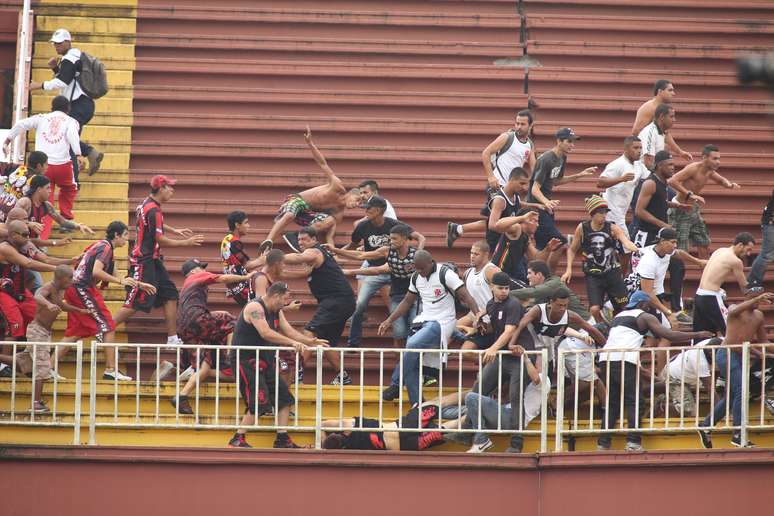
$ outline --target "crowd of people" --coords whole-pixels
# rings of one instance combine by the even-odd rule
[[[293,399],[289,384],[303,381],[304,366],[315,347],[322,346],[336,385],[353,383],[336,348],[349,322],[348,347],[363,346],[363,323],[370,301],[379,295],[390,310],[376,331],[406,350],[442,350],[454,346],[483,352],[465,358],[484,366],[468,393],[428,402],[421,397],[422,386],[433,385],[444,364],[442,353],[416,353],[404,352],[381,396],[387,401],[397,399],[405,386],[411,408],[400,425],[422,427],[426,432],[400,433],[393,422],[378,430],[379,421],[351,417],[324,424],[344,430],[327,432],[324,448],[424,449],[449,439],[463,440],[477,453],[493,446],[484,430],[497,421],[514,432],[508,452],[522,451],[524,427],[540,412],[540,385],[567,381],[556,377],[559,349],[602,351],[565,362],[569,380],[594,387],[603,423],[598,447],[607,450],[622,407],[628,422],[627,450],[643,449],[637,427],[640,348],[686,343],[678,358],[662,353],[641,369],[664,384],[685,381],[711,390],[709,362],[729,387],[704,421],[701,442],[711,448],[711,431],[730,403],[734,426],[741,424],[742,362],[739,350],[717,352],[711,361],[694,353],[707,344],[768,343],[761,305],[774,299],[762,290],[766,266],[773,256],[774,192],[762,215],[763,245],[747,278],[743,262],[753,253],[757,239],[749,232],[738,233],[730,244],[710,252],[710,234],[702,215],[704,188],[711,183],[733,190],[741,187],[720,174],[720,150],[708,143],[697,161],[673,137],[675,87],[668,79],[655,82],[654,95],[638,109],[631,135],[623,136],[623,152],[600,171],[594,166],[570,175],[565,170],[580,137],[569,127],[556,129],[553,147],[539,154],[532,140],[534,116],[529,109],[517,112],[513,127],[498,136],[482,151],[484,204],[476,221],[447,223],[446,244],[451,248],[462,235],[478,238],[470,249],[470,264],[462,274],[455,264],[436,259],[426,248],[426,238],[402,221],[373,178],[349,189],[328,164],[307,126],[304,138],[325,179],[321,185],[289,195],[279,207],[273,226],[251,258],[245,240],[251,229],[246,212],[229,212],[220,251],[222,273],[208,272],[208,263],[193,257],[182,264],[183,284],[179,290],[167,270],[161,250],[202,246],[203,235],[165,223],[163,207],[175,194],[176,179],[159,174],[150,180],[148,196],[138,206],[127,275],[115,270],[114,250],[131,242],[126,223],[111,221],[102,238],[62,259],[48,255],[48,249],[72,244],[71,237],[50,238],[54,222],[60,234],[77,231],[90,238],[95,231],[72,218],[79,167],[96,173],[103,155],[79,140],[82,129],[94,113],[93,101],[78,87],[78,54],[67,31],[61,28],[50,39],[61,59],[52,59],[53,80],[32,86],[62,91],[52,102],[52,111],[18,122],[3,145],[25,130],[36,129],[35,149],[23,165],[5,165],[0,212],[0,335],[15,341],[51,342],[53,325],[61,311],[68,313],[64,343],[92,337],[105,344],[115,343],[116,326],[143,312],[163,310],[168,345],[195,344],[208,346],[202,353],[184,353],[187,368],[179,378],[187,383],[170,403],[182,414],[194,413],[188,397],[198,383],[216,375],[232,380],[238,374],[247,413],[228,446],[250,447],[244,435],[256,417],[274,411],[280,427],[286,427]],[[58,375],[48,345],[30,345],[13,357],[5,345],[0,354],[0,376],[11,376],[11,365],[37,379],[32,408],[37,414],[49,411],[42,397],[42,383]],[[581,204],[587,215],[568,236],[559,229],[556,217],[565,206],[555,194],[564,184],[596,176]],[[300,331],[286,317],[302,305],[293,297],[287,282],[304,278],[315,301],[315,313]],[[209,309],[208,288],[221,283],[239,314]],[[104,380],[131,381],[120,369],[118,348],[106,346]],[[683,291],[686,261],[701,268],[701,279],[690,309]],[[125,303],[114,315],[108,310],[101,292],[110,282],[126,288]],[[672,409],[696,413],[699,404],[689,389],[671,392]],[[734,279],[746,298],[727,307],[723,283]],[[340,246],[344,215],[359,211],[348,242]],[[571,289],[578,260],[585,280],[585,302]],[[274,447],[299,447],[280,429]],[[451,428],[478,428],[480,433],[444,434]],[[535,359],[530,350],[546,350],[547,363]],[[730,441],[737,446],[749,446],[735,430]],[[750,348],[754,360],[761,360],[767,348]],[[60,187],[59,210],[54,207],[53,185]],[[281,237],[291,250],[288,254],[274,247]],[[295,351],[259,351],[266,346],[283,346]],[[53,280],[43,283],[43,272],[53,272]],[[500,375],[508,393],[497,392]],[[174,367],[155,372],[162,380]],[[765,399],[765,406],[774,414],[774,402]]]

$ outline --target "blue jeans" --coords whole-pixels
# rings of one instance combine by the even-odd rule
[[[406,345],[406,349],[439,349],[441,344],[441,325],[436,321],[425,321],[421,329],[409,337]],[[421,379],[419,376],[420,354],[416,353],[407,352],[403,354],[402,362],[403,364],[403,384],[406,388],[409,394],[410,404],[418,403],[419,399],[419,387]],[[391,381],[393,385],[399,385],[400,377],[400,363],[396,365],[392,375]]]
[[[349,347],[360,347],[362,342],[362,328],[363,318],[371,298],[382,288],[390,284],[390,274],[382,274],[375,276],[367,276],[361,281],[357,299],[355,311],[352,316],[350,322],[350,329],[348,343]]]
[[[769,224],[762,226],[762,232],[763,238],[761,250],[753,264],[748,279],[749,284],[755,283],[761,285],[763,284],[764,278],[768,263],[774,260],[774,225]]]
[[[417,314],[417,303],[415,302],[405,315],[392,322],[393,338],[396,339],[405,339],[408,335],[409,330],[411,323]],[[403,300],[404,296],[400,295],[398,296],[390,296],[391,313],[395,311],[402,300]]]
[[[742,388],[742,354],[737,352],[717,350],[716,355],[716,366],[719,372],[719,376],[725,378],[727,384],[730,382],[731,410],[733,426],[741,426]],[[717,401],[712,414],[707,415],[703,421],[702,426],[709,426],[714,423],[715,425],[724,418],[726,407],[727,399],[724,397]],[[730,378],[726,378],[729,358],[730,354]],[[710,418],[714,416],[714,421]]]
[[[488,396],[484,396],[480,395],[476,392],[469,392],[465,398],[465,405],[467,409],[467,417],[463,426],[466,428],[475,428],[479,430],[492,429],[497,429],[498,417],[498,412],[500,412],[500,424],[502,429],[514,429],[513,422],[515,418],[512,408],[502,405],[496,400]],[[473,442],[477,444],[483,444],[490,438],[486,432],[480,431],[474,435]],[[481,407],[481,416],[480,427],[478,422],[479,408],[479,404]]]

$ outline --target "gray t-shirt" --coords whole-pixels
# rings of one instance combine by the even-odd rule
[[[527,201],[534,203],[539,203],[538,199],[532,194],[532,187],[536,181],[540,186],[540,190],[547,199],[551,199],[555,181],[563,177],[566,161],[566,155],[561,157],[557,156],[551,149],[542,154],[537,160],[535,167],[535,171],[530,182],[530,189]]]

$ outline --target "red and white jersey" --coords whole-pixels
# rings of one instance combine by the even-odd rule
[[[13,139],[22,131],[36,130],[35,145],[35,150],[44,152],[48,157],[48,164],[57,165],[65,164],[71,161],[70,150],[76,155],[80,155],[80,138],[78,133],[79,125],[75,119],[60,111],[56,111],[37,115],[19,121],[7,135],[7,139]]]

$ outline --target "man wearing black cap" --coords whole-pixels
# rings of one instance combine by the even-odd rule
[[[205,344],[223,347],[228,344],[228,339],[234,329],[235,317],[227,311],[210,311],[207,306],[208,288],[214,283],[227,284],[248,281],[254,276],[255,271],[248,275],[214,274],[205,270],[208,264],[197,259],[189,259],[182,266],[181,270],[185,278],[181,292],[176,324],[179,337],[187,344]],[[224,352],[215,348],[196,350],[185,350],[186,359],[192,363],[201,382],[205,380],[210,372],[218,367],[223,371],[229,367]],[[180,393],[178,405],[173,398],[170,402],[177,407],[181,414],[193,414],[187,396],[196,386],[196,374],[189,379]],[[217,352],[221,351],[220,360],[215,357]]]
[[[390,235],[392,228],[400,224],[397,220],[384,216],[387,204],[384,198],[377,196],[372,196],[365,205],[365,219],[356,226],[351,237],[351,242],[344,249],[357,248],[362,241],[364,253],[371,253],[381,249],[385,251],[383,257],[370,257],[366,263],[368,267],[380,267],[385,265],[390,244]],[[360,347],[362,340],[362,328],[363,318],[371,298],[384,287],[390,285],[391,277],[389,273],[374,275],[367,275],[358,277],[358,294],[356,308],[350,322],[350,331],[348,341],[349,347]],[[419,242],[418,248],[422,248],[424,244],[424,236],[414,231],[409,237]]]
[[[118,326],[134,315],[138,310],[148,313],[154,308],[163,307],[167,329],[168,338],[167,343],[171,345],[184,344],[176,332],[177,308],[178,292],[165,267],[161,253],[161,247],[200,246],[204,239],[203,235],[194,235],[190,229],[176,229],[164,223],[161,205],[173,198],[176,180],[162,175],[156,175],[150,179],[151,194],[136,208],[136,242],[129,254],[129,276],[140,282],[150,284],[157,288],[155,293],[144,291],[138,286],[128,287],[125,302],[116,315],[114,320]],[[165,233],[171,233],[184,238],[179,240],[170,238]]]
[[[674,172],[674,164],[672,156],[668,151],[663,150],[656,153],[654,160],[654,171],[642,184],[636,204],[635,213],[637,220],[637,226],[633,240],[640,248],[652,245],[657,241],[659,231],[663,228],[673,229],[668,223],[668,217],[667,213],[669,208],[690,210],[692,206],[669,200],[667,188],[667,182]],[[682,301],[681,297],[685,268],[683,262],[679,259],[675,259],[670,265],[671,311],[678,313],[677,319],[687,323],[691,321],[682,310]],[[632,269],[636,269],[636,259],[632,259]]]
[[[554,186],[558,186],[575,181],[584,177],[590,176],[596,172],[596,167],[590,167],[576,174],[565,177],[564,173],[568,154],[574,150],[575,142],[579,138],[572,129],[566,127],[559,129],[556,133],[556,143],[555,147],[544,153],[538,158],[531,181],[528,202],[541,204],[544,208],[539,214],[539,224],[535,237],[536,248],[540,250],[544,249],[551,239],[555,238],[566,244],[568,239],[556,228],[555,213],[560,201],[551,199]],[[555,253],[552,257],[550,265],[553,269],[557,264],[561,253]]]

